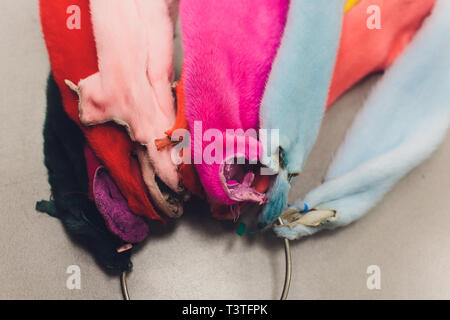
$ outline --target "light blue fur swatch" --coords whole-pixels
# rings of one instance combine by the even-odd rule
[[[287,178],[289,174],[300,172],[317,137],[326,103],[340,39],[341,27],[343,17],[344,1],[340,0],[296,0],[290,2],[286,26],[280,46],[273,64],[261,105],[260,112],[260,127],[266,129],[279,129],[280,137],[278,146],[272,147],[268,161],[264,164],[279,173],[267,194],[268,200],[259,218],[263,224],[268,225],[275,221],[286,207],[290,184]],[[278,164],[279,150],[283,153],[284,161],[284,166],[274,167],[274,163]]]
[[[363,216],[407,173],[426,159],[434,151],[445,136],[450,122],[450,37],[450,0],[438,0],[432,12],[405,51],[384,74],[371,93],[348,132],[329,168],[324,183],[307,194],[305,199],[294,203],[293,207],[302,208],[305,201],[310,207],[337,209],[337,220],[326,223],[318,227],[310,227],[299,225],[292,228],[285,226],[273,228],[277,235],[290,239],[295,239],[312,234],[322,229],[330,229],[347,225]]]

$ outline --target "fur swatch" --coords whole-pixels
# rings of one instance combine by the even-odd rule
[[[146,147],[148,158],[140,158],[144,161],[149,161],[159,178],[174,191],[181,191],[175,163],[171,160],[170,149],[157,150],[154,140],[165,135],[164,131],[175,123],[175,110],[171,87],[173,76],[173,40],[174,28],[169,9],[169,0],[138,0],[134,1],[110,0],[90,0],[90,6],[92,22],[97,51],[99,71],[80,81],[77,86],[67,82],[80,95],[80,121],[87,126],[113,121],[126,127],[132,139]]]
[[[310,208],[331,209],[337,211],[337,217],[331,221],[327,221],[315,227],[302,225],[275,227],[275,232],[280,236],[293,239],[312,234],[323,229],[330,229],[346,225],[360,218],[378,203],[381,199],[403,176],[430,156],[444,138],[450,123],[450,43],[447,36],[450,31],[450,2],[443,0],[437,0],[430,17],[426,19],[422,27],[404,52],[385,73],[382,78],[375,86],[369,97],[355,119],[335,157],[330,165],[323,184],[308,193],[303,200],[295,202],[291,209],[301,210],[306,202]]]
[[[348,89],[364,77],[373,72],[384,70],[391,65],[409,43],[414,35],[421,26],[424,19],[430,12],[436,0],[428,0],[411,2],[403,0],[382,1],[378,0],[362,0],[356,3],[348,1],[343,21],[338,53],[331,83],[328,95],[326,107],[330,107],[332,103]],[[284,178],[274,183],[267,209],[263,216],[270,216],[264,221],[267,223],[275,219],[280,212],[280,208],[285,207],[289,186]],[[382,29],[376,30],[367,28],[366,23],[369,16],[366,11],[370,5],[378,5],[382,14]],[[307,158],[309,151],[304,154],[302,162]],[[275,211],[274,215],[268,214],[271,210]]]
[[[149,229],[147,224],[142,217],[135,215],[129,211],[126,201],[122,195],[106,170],[97,159],[89,147],[85,146],[84,151],[89,179],[90,187],[89,195],[95,203],[99,212],[103,217],[110,232],[111,232],[127,243],[137,243],[143,241],[148,235]]]
[[[170,145],[179,144],[175,139],[183,140],[183,137],[175,137],[173,133],[180,132],[176,130],[188,130],[189,126],[186,119],[185,108],[184,79],[183,71],[179,80],[175,83],[174,87],[176,95],[176,104],[177,108],[176,120],[173,126],[165,132],[167,136],[156,141],[158,149],[164,148]],[[199,178],[194,166],[190,163],[181,163],[178,169],[181,182],[186,189],[194,195],[205,199],[205,194]],[[181,158],[183,155],[183,149],[180,153]]]
[[[268,193],[268,201],[261,212],[260,219],[263,225],[268,225],[275,221],[287,205],[287,197],[290,186],[291,179],[300,172],[313,145],[317,136],[325,107],[339,43],[344,6],[344,1],[314,0],[291,1],[286,26],[280,46],[269,77],[260,110],[260,122],[261,128],[271,130],[279,130],[279,145],[271,146],[271,150],[265,150],[264,164],[278,174]]]
[[[86,162],[84,155],[85,140],[80,129],[67,115],[63,109],[61,98],[58,88],[52,76],[48,79],[47,94],[47,110],[44,128],[44,148],[45,164],[48,170],[48,177],[51,188],[52,200],[38,202],[35,208],[61,220],[68,234],[78,243],[83,245],[95,257],[99,264],[107,269],[118,271],[131,270],[130,251],[119,253],[115,250],[124,244],[122,240],[111,233],[108,229],[94,202],[88,199],[88,178]]]
[[[127,201],[129,209],[136,214],[145,216],[151,219],[165,221],[154,209],[147,196],[146,189],[138,162],[134,155],[134,146],[130,139],[122,128],[112,123],[86,128],[80,124],[77,97],[67,86],[63,80],[70,79],[76,82],[98,72],[97,54],[93,34],[88,0],[80,0],[76,2],[81,12],[81,28],[71,30],[66,27],[66,21],[69,16],[66,11],[74,2],[69,0],[40,0],[40,12],[42,29],[50,60],[53,75],[62,95],[64,109],[72,120],[81,127],[89,146],[108,171],[112,178]]]
[[[260,103],[267,78],[283,32],[288,6],[288,0],[246,1],[232,0],[228,1],[216,0],[180,0],[180,13],[184,53],[183,68],[185,95],[185,112],[191,135],[191,150],[192,158],[209,201],[213,204],[235,205],[240,202],[250,201],[261,204],[265,201],[265,196],[253,187],[257,166],[224,163],[238,159],[257,162],[261,152],[261,145],[254,134],[245,136],[242,132],[226,133],[226,130],[257,130],[259,126],[258,116]],[[208,129],[218,130],[224,140],[218,141],[204,141],[202,147],[196,147],[196,141],[203,141],[203,133]],[[217,148],[213,163],[207,163],[203,156],[212,144]],[[246,148],[241,153],[233,147],[238,143]],[[231,147],[226,154],[227,142]]]
[[[327,108],[340,96],[357,82],[370,73],[384,70],[389,67],[408,45],[417,31],[421,26],[423,21],[429,14],[436,0],[409,1],[405,0],[391,0],[387,1],[377,0],[362,0],[349,9],[344,16],[338,54],[327,101]],[[381,29],[369,29],[366,25],[369,16],[366,9],[371,5],[376,5],[380,8],[381,16]]]
[[[411,3],[404,0],[381,1],[371,0],[363,0],[359,1],[349,0],[346,5],[343,24],[336,64],[334,70],[327,101],[327,108],[348,89],[368,74],[387,68],[410,42],[413,36],[431,10],[435,0],[427,0]],[[173,128],[165,133],[169,136],[160,142],[162,146],[171,144],[170,138],[176,129],[188,129],[184,108],[184,78],[183,73],[175,88],[177,99],[177,119]],[[197,196],[203,196],[203,191],[197,174],[191,164],[182,164],[179,170],[180,178],[187,189]],[[368,6],[374,4],[379,5],[383,15],[383,29],[375,31],[366,27],[367,14],[366,10]],[[212,212],[215,217],[222,219],[232,217],[231,207],[217,205],[212,207]],[[254,186],[258,192],[266,193],[268,179],[260,181],[264,176],[256,176]]]

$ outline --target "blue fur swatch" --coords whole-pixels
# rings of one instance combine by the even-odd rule
[[[441,0],[436,3],[432,13],[405,51],[385,73],[383,77],[377,84],[354,121],[328,170],[324,183],[307,194],[304,200],[298,201],[299,206],[306,202],[312,207],[335,209],[338,213],[336,221],[326,223],[318,227],[310,227],[299,225],[292,227],[275,227],[275,231],[279,236],[293,239],[312,234],[322,229],[330,229],[346,225],[360,218],[377,204],[384,195],[407,173],[426,159],[434,151],[445,136],[450,120],[450,41],[448,37],[450,30],[450,1]]]
[[[281,173],[273,183],[268,193],[268,201],[261,214],[260,221],[266,224],[270,224],[275,221],[286,207],[289,188],[288,174],[299,173],[302,169],[309,153],[317,137],[326,103],[339,43],[341,27],[343,17],[344,1],[314,0],[298,0],[291,1],[285,30],[279,50],[273,64],[260,109],[260,122],[261,128],[270,129],[279,129],[280,137],[279,144],[284,156],[284,168],[270,168]],[[271,158],[278,158],[279,148],[275,147],[271,151]],[[278,162],[273,159],[267,165]]]

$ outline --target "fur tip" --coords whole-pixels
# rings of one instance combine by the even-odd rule
[[[276,177],[270,190],[267,198],[268,198],[267,202],[262,211],[260,215],[260,221],[265,225],[269,225],[276,221],[276,219],[280,216],[287,206],[288,194],[290,189],[290,185],[288,181],[287,172],[283,169]]]

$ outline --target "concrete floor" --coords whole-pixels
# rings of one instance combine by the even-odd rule
[[[1,42],[0,63],[3,76],[0,80],[1,155],[0,162],[1,178],[0,251],[0,299],[121,299],[118,278],[107,275],[97,266],[90,255],[69,240],[59,221],[34,211],[35,201],[49,198],[49,190],[42,152],[42,130],[45,106],[45,85],[49,67],[47,55],[41,35],[36,1],[22,0],[5,0],[0,2],[0,16]],[[450,298],[450,279],[448,272],[450,265],[450,169],[450,134],[434,155],[400,182],[371,213],[358,222],[338,231],[325,232],[292,244],[294,267],[290,299],[397,299]],[[133,299],[278,299],[284,277],[284,257],[282,241],[269,232],[241,238],[235,234],[235,226],[211,219],[206,213],[188,212],[171,228],[158,230],[133,255],[134,270],[128,280]],[[346,129],[378,77],[371,77],[340,99],[326,115],[319,139],[300,178],[296,181],[291,197],[297,198],[319,183],[333,154],[343,137]],[[78,265],[81,270],[81,290],[66,289],[66,268],[71,265]],[[369,265],[378,265],[381,270],[381,290],[369,290],[366,285],[367,275],[366,271]]]

